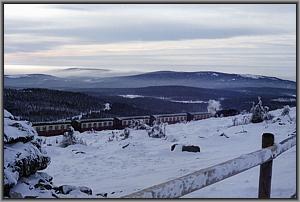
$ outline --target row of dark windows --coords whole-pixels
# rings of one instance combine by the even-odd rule
[[[72,125],[68,124],[63,124],[65,125],[57,125],[41,126],[35,126],[35,129],[38,131],[46,131],[59,130],[63,130],[67,129]]]
[[[101,122],[95,123],[97,122],[93,123],[84,123],[82,124],[82,128],[90,128],[95,127],[93,128],[102,127],[109,126],[113,126],[113,122],[111,121],[107,121],[105,122]]]
[[[159,118],[157,119],[161,122],[174,121],[185,121],[186,119],[186,117],[182,116],[178,117],[169,117]]]
[[[129,125],[135,121],[133,120],[123,120],[122,123],[122,125]],[[149,120],[147,119],[142,120],[144,119],[142,119],[138,121],[142,121],[147,124],[149,123]]]

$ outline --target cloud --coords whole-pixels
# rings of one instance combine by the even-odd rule
[[[47,50],[56,48],[58,46],[68,44],[73,44],[76,40],[69,37],[49,36],[40,35],[36,34],[25,33],[19,34],[21,33],[17,34],[5,34],[4,39],[6,45],[5,45],[4,49],[5,53],[18,52],[29,52]]]
[[[202,70],[224,68],[236,69],[234,71],[262,71],[263,68],[268,69],[280,67],[295,69],[295,43],[295,35],[269,35],[267,36],[235,37],[230,39],[206,39],[173,41],[139,42],[127,42],[106,44],[78,45],[64,45],[52,50],[39,51],[27,53],[11,53],[5,54],[5,62],[15,64],[24,64],[29,63],[33,65],[43,65],[50,64],[56,66],[62,65],[65,66],[80,66],[115,69],[139,70],[141,68],[149,70],[159,70],[159,68],[172,68],[177,70],[189,68],[191,70]]]
[[[8,6],[6,14],[5,33],[33,33],[46,34],[54,36],[70,36],[94,42],[111,42],[137,40],[149,41],[158,40],[174,40],[204,38],[225,38],[242,35],[253,35],[262,34],[295,32],[295,13],[284,12],[278,16],[279,12],[284,11],[285,5],[281,8],[277,8],[277,12],[274,12],[274,8],[266,5],[254,7],[250,5],[238,6],[232,5],[215,6],[197,5],[192,6],[164,5],[114,5],[98,5],[57,5],[63,9],[58,9],[54,6],[48,7],[44,5],[32,7],[25,6],[17,13]],[[256,12],[258,8],[264,8],[265,12]],[[70,6],[77,9],[69,9]],[[17,7],[16,11],[22,8]]]
[[[68,68],[60,70],[61,71],[65,72],[74,71],[92,71],[107,72],[111,70],[106,69],[93,68],[89,68],[83,67],[85,68],[76,67],[72,67],[74,68]]]
[[[175,5],[167,4],[152,5],[134,4],[45,4],[5,4],[4,12],[5,18],[4,26],[5,54],[5,65],[37,65],[44,66],[87,67],[111,69],[124,69],[135,71],[141,68],[147,71],[165,69],[183,70],[187,68],[191,70],[214,70],[219,68],[223,71],[240,71],[250,73],[264,71],[276,74],[275,69],[283,68],[288,69],[285,74],[294,74],[295,67],[296,35],[296,4],[229,4],[223,5],[195,4],[187,5],[179,4]]]

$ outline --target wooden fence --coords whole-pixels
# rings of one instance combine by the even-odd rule
[[[260,171],[259,190],[258,198],[269,198],[270,194],[272,169],[272,160],[292,147],[296,145],[296,134],[284,140],[277,144],[274,144],[274,135],[266,132],[262,137],[262,149],[248,154],[242,155],[234,159],[194,172],[167,182],[150,187],[128,195],[121,197],[124,198],[178,198],[185,195],[235,175],[245,171],[256,166],[261,165]]]

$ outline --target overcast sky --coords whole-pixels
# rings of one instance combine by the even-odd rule
[[[5,74],[34,73],[47,73],[57,75],[63,75],[63,69],[74,68],[81,70],[93,71],[97,68],[111,70],[115,73],[142,72],[162,70],[183,71],[218,71],[232,73],[254,74],[274,76],[286,79],[296,80],[296,4],[224,4],[192,4],[188,5],[154,4],[145,5],[123,4],[58,4],[4,4],[4,24]],[[103,71],[104,74],[110,71]]]

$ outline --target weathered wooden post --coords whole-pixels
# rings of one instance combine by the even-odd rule
[[[273,160],[268,161],[268,162],[261,164],[260,168],[259,185],[258,198],[270,198],[271,188],[272,167]],[[262,148],[267,148],[265,147],[273,146],[274,142],[274,135],[270,133],[264,133],[262,136]]]

